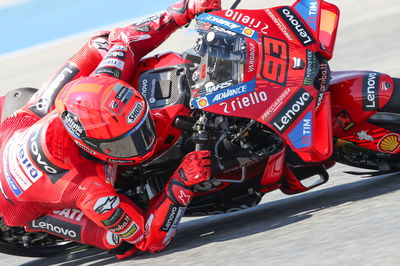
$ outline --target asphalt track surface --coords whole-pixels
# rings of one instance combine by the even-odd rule
[[[311,265],[400,265],[400,175],[396,174],[371,178],[351,176],[342,172],[353,169],[342,165],[338,165],[329,171],[331,179],[328,183],[312,191],[300,195],[288,196],[275,192],[266,195],[259,206],[239,212],[196,219],[185,219],[181,226],[175,239],[164,252],[152,255],[143,253],[126,261],[118,261],[106,253],[95,249],[84,250],[67,256],[45,259],[28,258],[0,255],[0,265],[161,265]],[[384,72],[394,76],[400,76],[400,65],[399,32],[400,2],[395,0],[340,0],[334,1],[341,9],[341,21],[334,58],[331,62],[332,70],[372,70]],[[50,45],[38,50],[16,56],[0,58],[0,86],[3,93],[10,89],[22,86],[39,86],[66,59],[84,43],[85,38]],[[156,51],[179,50],[189,43],[185,40],[192,38],[192,33],[182,30]],[[247,0],[239,6],[243,8],[260,8],[272,6],[290,4],[290,1],[275,1]],[[223,6],[228,7],[232,1],[226,1]]]

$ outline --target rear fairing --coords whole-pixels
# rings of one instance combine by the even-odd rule
[[[366,149],[378,152],[393,154],[399,153],[400,143],[400,129],[399,125],[396,121],[399,115],[396,110],[390,107],[389,102],[393,101],[395,86],[393,79],[389,76],[382,73],[367,71],[349,71],[345,72],[333,72],[330,90],[332,97],[332,106],[333,136],[338,139],[348,141]]]

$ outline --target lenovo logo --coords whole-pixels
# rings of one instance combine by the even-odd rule
[[[29,224],[28,228],[35,231],[42,231],[47,232],[51,234],[57,235],[61,237],[70,239],[76,241],[81,241],[81,226],[74,224],[65,222],[49,216],[43,216],[33,221]]]
[[[277,10],[277,11],[285,21],[300,41],[306,46],[310,45],[316,42],[312,35],[308,30],[306,26],[302,21],[295,13],[295,12],[288,7],[284,7]]]
[[[362,94],[363,110],[368,111],[377,111],[379,108],[378,103],[379,88],[378,83],[379,85],[380,74],[375,72],[371,72],[366,75],[363,80]]]
[[[271,122],[278,132],[282,133],[286,131],[286,130],[304,111],[314,99],[308,92],[303,89],[299,90],[277,115],[275,116]]]

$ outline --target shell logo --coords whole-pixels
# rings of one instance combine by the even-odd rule
[[[249,28],[245,28],[243,31],[243,34],[250,37],[254,34],[254,30],[253,30]]]
[[[197,103],[200,108],[204,108],[208,106],[209,106],[209,104],[207,98],[199,98],[201,99],[197,100]]]
[[[379,141],[378,145],[378,149],[382,152],[390,153],[394,153],[399,149],[400,145],[400,135],[392,133],[386,135]]]

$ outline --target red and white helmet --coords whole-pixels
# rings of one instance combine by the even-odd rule
[[[140,93],[127,83],[115,78],[104,76],[97,76],[95,77],[84,77],[70,83],[65,86],[56,99],[56,110],[69,134],[78,146],[99,159],[110,163],[119,164],[132,164],[139,163],[149,158],[153,155],[156,137],[155,133],[155,129],[148,105]]]

